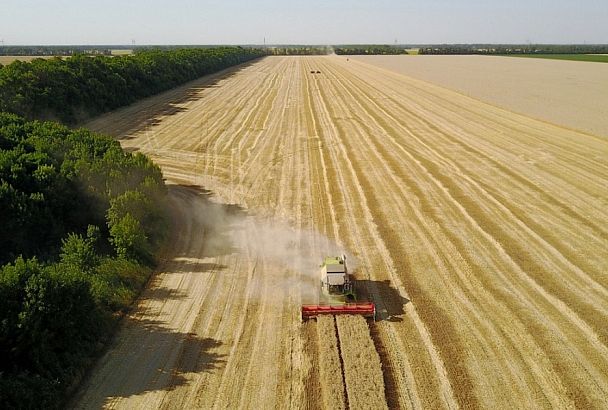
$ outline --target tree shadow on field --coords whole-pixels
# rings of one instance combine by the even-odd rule
[[[201,92],[206,89],[219,88],[223,86],[222,81],[229,79],[248,67],[256,63],[260,59],[254,59],[236,66],[228,68],[217,73],[206,76],[189,82],[185,84],[135,103],[127,108],[131,111],[135,111],[124,124],[117,123],[115,128],[111,133],[120,140],[126,140],[133,139],[135,134],[148,128],[159,124],[166,118],[189,110],[181,105],[188,102],[195,101],[201,98]],[[140,110],[132,110],[140,103],[143,109]],[[154,98],[156,102],[152,102],[149,98]]]
[[[222,275],[227,267],[217,262],[217,258],[235,252],[233,229],[238,230],[238,222],[247,216],[245,210],[237,205],[212,202],[212,192],[199,186],[169,185],[170,211],[173,223],[165,255],[153,276],[130,313],[123,317],[119,328],[100,359],[82,384],[70,404],[72,408],[101,408],[112,405],[114,399],[142,395],[148,392],[169,392],[181,386],[186,386],[202,374],[220,371],[225,364],[225,355],[221,353],[222,341],[207,337],[207,333],[196,322],[190,327],[177,330],[179,312],[194,310],[197,315],[207,315],[203,304],[195,304],[191,289],[181,286],[187,281],[174,280],[176,274],[189,276],[204,287],[212,274]]]
[[[405,305],[411,301],[402,296],[397,289],[392,286],[390,280],[378,281],[357,278],[355,282],[356,292],[360,300],[369,300],[374,302],[376,306],[376,321],[381,321],[386,320],[388,321],[399,322],[403,321],[402,317],[405,313]]]
[[[169,392],[189,383],[196,374],[213,372],[225,365],[224,355],[216,351],[223,343],[212,338],[202,337],[194,333],[183,333],[174,331],[161,322],[142,319],[135,317],[128,317],[123,320],[120,332],[116,335],[109,349],[70,404],[69,408],[104,408],[117,398],[125,398],[155,391]]]
[[[172,289],[167,287],[159,286],[154,285],[154,279],[147,289],[143,292],[140,298],[142,300],[179,300],[187,297],[187,294],[183,291],[179,289]]]

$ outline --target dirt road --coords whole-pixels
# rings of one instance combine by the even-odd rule
[[[336,372],[318,358],[333,357],[314,321],[301,326],[298,311],[302,291],[294,283],[298,273],[261,256],[260,241],[276,232],[292,232],[294,248],[307,241],[307,229],[318,231],[349,249],[359,260],[358,278],[378,305],[380,320],[369,329],[382,365],[386,400],[389,408],[554,407],[605,408],[608,404],[608,160],[608,140],[585,135],[505,111],[442,88],[375,67],[337,57],[266,58],[211,79],[205,79],[100,118],[87,125],[122,139],[123,147],[148,153],[162,168],[170,183],[175,225],[174,247],[153,283],[80,394],[76,407],[141,408],[318,408],[327,403],[323,375]],[[349,367],[349,356],[340,355],[343,369]],[[290,227],[267,231],[267,224]],[[240,214],[238,226],[231,223],[233,214]],[[349,376],[330,376],[348,383]],[[211,224],[208,215],[222,216]]]

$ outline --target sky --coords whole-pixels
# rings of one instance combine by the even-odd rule
[[[242,0],[37,0],[0,0],[0,40],[6,45],[49,44],[114,44],[118,45],[137,44],[262,44],[265,38],[267,44],[371,44],[492,43],[608,43],[608,0],[326,0],[287,1],[271,0],[248,1]]]

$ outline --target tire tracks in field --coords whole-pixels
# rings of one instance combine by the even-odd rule
[[[417,123],[422,119],[426,127],[443,134],[444,137],[450,138],[450,134],[457,135],[461,140],[451,139],[450,143],[461,143],[465,140],[469,140],[468,146],[472,148],[472,143],[483,147],[500,157],[513,152],[513,147],[518,136],[524,132],[527,138],[533,138],[551,147],[551,141],[555,139],[555,135],[548,135],[552,140],[540,140],[538,136],[530,133],[530,129],[537,129],[532,125],[539,123],[522,116],[518,117],[524,121],[525,126],[520,124],[515,128],[505,126],[504,122],[508,120],[503,111],[484,104],[478,104],[481,108],[489,107],[503,113],[502,117],[489,119],[484,117],[465,118],[459,112],[473,112],[465,105],[457,106],[446,98],[431,100],[423,96],[420,90],[410,83],[411,79],[407,78],[407,89],[415,88],[419,90],[417,97],[424,102],[424,106],[410,98],[403,92],[398,93],[399,87],[393,87],[393,94],[402,97],[398,99],[391,95],[378,99],[378,104],[383,103],[384,100],[405,111],[409,118],[409,122]],[[596,165],[586,176],[590,184],[598,184],[597,176],[602,174],[608,177],[608,164],[595,161]],[[560,134],[559,137],[573,139],[576,133],[556,127],[550,127],[546,124],[541,124],[547,129],[552,129]],[[580,150],[580,145],[569,144],[567,151],[560,148],[557,153],[560,157],[565,156],[570,157],[573,150]],[[576,162],[578,167],[585,167],[589,158],[588,152],[586,156],[580,154]],[[606,146],[592,138],[594,149],[608,153]],[[516,144],[522,152],[529,152],[530,142]],[[542,181],[546,185],[549,176],[544,174],[541,178],[526,177],[532,181]],[[487,129],[493,130],[492,140],[493,146],[485,142],[488,135]],[[558,203],[562,209],[569,209],[567,204],[552,197],[552,201]],[[561,187],[565,181],[563,181],[564,172],[558,172],[557,177]],[[508,151],[497,151],[499,141],[506,146]],[[374,91],[368,83],[358,82],[370,91]],[[437,102],[448,105],[452,110],[445,110],[443,106],[437,104]],[[468,138],[472,129],[476,130],[474,135],[475,139]],[[581,189],[580,180],[579,184],[571,185],[576,189]],[[587,219],[582,222],[592,225],[593,221]],[[484,158],[493,160],[493,156],[484,155]],[[561,166],[568,166],[568,162],[562,161]],[[507,170],[516,175],[513,171],[505,167],[500,170]],[[463,126],[469,127],[469,131],[464,131]],[[446,129],[448,133],[438,128],[440,126]],[[525,171],[526,167],[520,167],[519,171]],[[536,184],[530,185],[538,190]],[[400,78],[402,84],[404,78]],[[475,102],[474,99],[467,102]],[[480,153],[476,149],[476,154]],[[603,168],[603,172],[599,171]],[[534,170],[538,173],[538,169]]]
[[[351,86],[350,89],[357,89],[357,90],[361,88],[356,86]],[[428,167],[428,164],[427,165]]]
[[[545,204],[549,204],[554,207],[553,213],[564,213],[575,220],[576,226],[580,226],[593,229],[597,237],[589,239],[599,240],[605,242],[608,238],[608,232],[589,219],[582,216],[577,212],[573,210],[564,203],[548,193],[546,189],[542,189],[532,182],[503,165],[492,157],[482,153],[479,149],[473,148],[471,144],[466,144],[462,142],[463,132],[457,130],[459,128],[451,123],[449,124],[452,128],[450,133],[441,129],[429,119],[425,120],[421,123],[419,119],[428,111],[422,111],[421,115],[417,115],[411,110],[406,108],[404,103],[398,101],[390,97],[386,98],[390,100],[397,106],[404,110],[403,113],[408,116],[408,122],[423,124],[422,126],[433,132],[435,136],[440,136],[446,140],[449,144],[458,144],[466,150],[470,150],[475,154],[470,157],[471,162],[478,161],[480,157],[488,161],[502,173],[515,180],[513,186],[525,186],[531,191],[526,193],[526,195],[540,196],[538,197]],[[561,250],[565,250],[564,246],[559,244],[555,238],[550,245]],[[368,85],[360,81],[356,85],[361,90],[372,88]],[[406,124],[401,124],[406,128],[406,132],[411,134],[417,132],[412,130],[412,125]],[[485,187],[489,187],[489,185],[481,180],[482,172],[475,181]],[[579,263],[586,264],[578,258],[570,252],[565,251],[571,258],[576,259]],[[365,93],[370,100],[372,99],[369,93]],[[462,139],[454,138],[451,134],[455,135]],[[509,206],[516,206],[515,202]],[[482,141],[484,139],[480,138],[478,140]],[[432,114],[437,116],[440,114]],[[475,174],[469,173],[471,176]]]
[[[367,214],[364,218],[358,218],[353,213],[348,219],[355,221],[360,220],[365,221],[364,226],[373,226],[377,220],[368,212],[370,200],[364,193],[369,192],[368,187],[362,180],[362,176],[353,169],[349,155],[345,149],[345,143],[338,138],[340,134],[336,126],[332,121],[331,106],[323,95],[324,89],[318,86],[319,93],[311,93],[319,98],[317,105],[321,114],[325,117],[327,122],[330,126],[323,129],[323,138],[328,140],[329,151],[332,155],[332,159],[328,164],[346,164],[353,179],[350,183],[345,182],[347,173],[342,172],[342,167],[337,167],[330,177],[331,181],[340,181],[338,185],[331,183],[328,187],[332,198],[339,198],[347,194],[352,187],[357,187],[359,199],[352,199],[345,197],[341,202],[339,206],[349,210],[349,203],[362,204],[363,212]],[[415,391],[414,385],[409,381],[401,379],[398,391],[393,393],[410,397],[400,397],[400,402],[407,407],[415,407],[419,406]],[[381,251],[384,256],[384,260],[388,263],[389,272],[395,271],[390,261],[394,260],[394,256],[387,252],[385,244],[375,232],[371,234],[377,239],[372,249]],[[360,224],[356,222],[344,225],[356,230],[345,237],[355,239],[353,249],[370,249],[369,247],[358,246],[357,240],[365,236],[355,229]],[[438,374],[444,374],[443,365],[435,352],[435,347],[431,343],[427,348],[434,365],[438,370]],[[443,398],[448,407],[452,406],[453,401],[451,387],[444,381],[440,383]],[[412,308],[411,315],[414,320],[416,327],[422,336],[422,340],[427,343],[430,341],[425,330],[416,313]],[[392,359],[401,365],[398,374],[408,374],[408,366],[397,356]],[[378,306],[395,301],[377,299]],[[393,276],[393,281],[398,286],[399,280]],[[392,332],[387,325],[385,332]],[[394,336],[389,336],[389,340],[395,340]],[[333,104],[339,103],[335,98]],[[393,312],[399,309],[393,307]],[[368,265],[370,270],[373,265]],[[393,386],[396,383],[388,383]],[[375,272],[374,277],[378,276]]]
[[[561,154],[569,155],[574,152],[584,170],[588,162],[602,167],[608,172],[608,165],[605,161],[597,161],[601,156],[589,157],[587,148],[578,144],[573,136],[580,135],[578,132],[533,119],[520,114],[511,113],[493,105],[482,103],[474,99],[433,84],[405,76],[373,66],[356,62],[359,66],[364,67],[369,73],[370,69],[382,74],[377,76],[377,82],[384,82],[390,86],[392,92],[385,97],[400,105],[406,105],[428,118],[427,113],[432,112],[445,119],[450,116],[453,129],[458,129],[457,122],[460,126],[475,127],[481,129],[490,129],[507,137],[505,133],[499,132],[501,127],[506,127],[511,131],[510,138],[503,138],[503,142],[513,141],[514,137],[523,132],[528,138],[527,144],[516,145],[528,149],[532,141],[547,147],[552,147],[559,150]],[[582,135],[594,146],[605,146],[603,138],[587,134]],[[416,99],[408,98],[412,91],[416,94]],[[361,74],[362,70],[355,70],[351,64],[348,68]],[[405,98],[397,100],[393,97],[398,95]],[[557,141],[555,133],[559,133],[560,137]],[[406,82],[407,88],[402,87]],[[469,106],[474,105],[474,109]]]
[[[559,295],[561,300],[566,300],[569,304],[578,303],[578,311],[588,312],[586,317],[595,317],[597,312],[596,306],[601,306],[601,300],[606,300],[606,290],[598,284],[591,280],[591,289],[595,288],[596,292],[599,292],[598,299],[594,304],[581,305],[578,301],[584,299],[583,294],[579,294],[579,299],[573,302],[569,296],[573,289],[578,289],[584,286],[589,288],[589,279],[587,284],[571,284],[561,289],[553,287],[548,289],[551,293]],[[474,215],[483,215],[483,213],[479,212],[479,208],[471,208],[476,205],[471,203],[468,198],[472,197],[460,191],[453,195],[466,205],[468,204],[468,213]],[[523,248],[511,249],[507,247],[507,251],[511,257],[521,266],[526,266],[522,261],[521,255],[530,255]],[[481,222],[485,222],[484,228],[488,226],[496,228],[491,231],[492,236],[499,238],[507,236],[504,231],[498,230],[498,226],[486,218]],[[601,323],[602,319],[597,319],[595,327],[591,322],[594,331],[600,335],[600,339],[604,342],[607,329]],[[428,170],[435,170],[434,175],[442,175],[435,164],[426,161],[425,165]],[[566,269],[573,269],[577,273],[578,277],[585,277],[585,274],[573,265],[569,265]],[[452,182],[443,178],[442,183],[444,186],[451,187],[457,186]],[[543,272],[542,268],[538,263],[531,268],[532,272]],[[571,313],[570,318],[576,323],[580,323],[580,320]],[[523,261],[530,265],[531,256]],[[592,340],[597,339],[597,335],[590,335]],[[505,243],[509,245],[518,242],[512,241]],[[458,172],[459,175],[464,175],[459,169]],[[592,312],[585,306],[591,306]],[[590,293],[586,292],[585,295],[588,297]],[[502,206],[498,202],[497,206]],[[420,160],[420,156],[416,159]]]
[[[604,290],[597,286],[596,287],[600,292],[604,291]],[[457,172],[461,174],[463,174],[462,170],[460,169],[458,169]],[[390,130],[391,131],[395,131],[392,129],[390,129],[390,127],[385,126],[385,128],[389,128]],[[407,130],[405,130],[405,132],[409,132],[411,136],[411,132]],[[451,166],[454,166],[454,164],[451,164]],[[434,167],[434,164],[433,165]]]
[[[338,57],[266,57],[207,88],[202,81],[110,114],[93,123],[126,136],[122,144],[152,155],[171,181],[202,186],[213,191],[218,200],[246,205],[259,223],[286,219],[294,229],[316,229],[353,250],[361,264],[356,278],[367,281],[366,292],[374,297],[383,320],[370,326],[371,340],[385,367],[385,392],[390,408],[522,407],[571,407],[600,408],[608,405],[608,352],[601,321],[608,316],[607,286],[602,251],[608,220],[606,187],[608,146],[602,140],[515,115],[435,87],[362,64],[347,64]],[[180,231],[173,244],[177,257],[166,262],[150,288],[166,287],[166,298],[143,300],[133,323],[150,318],[171,336],[163,344],[135,326],[122,331],[113,353],[92,377],[97,381],[83,395],[94,407],[199,408],[249,407],[262,408],[322,408],[325,390],[319,357],[324,335],[314,321],[301,325],[297,308],[303,296],[299,289],[275,290],[274,282],[296,280],[295,273],[278,269],[246,246],[236,254],[206,257],[203,220],[192,219],[202,195],[186,188],[171,188]],[[248,227],[244,242],[256,240],[258,225]],[[209,346],[192,344],[190,338],[216,341]],[[177,109],[175,113],[158,113],[163,106]],[[207,363],[210,367],[198,372],[189,371]],[[151,122],[144,121],[148,112],[157,115]],[[308,74],[311,68],[323,70],[321,74]],[[343,376],[338,387],[348,388]]]
[[[339,200],[331,207],[339,210],[346,209],[348,218],[340,217],[339,221],[345,221],[347,220],[356,221],[360,218],[352,213],[350,203],[357,201],[352,201],[348,194],[347,183],[345,183],[341,173],[336,173],[335,164],[343,162],[344,158],[338,157],[333,153],[334,147],[338,144],[330,143],[326,135],[331,129],[326,126],[322,128],[315,128],[315,135],[320,139],[321,143],[325,142],[324,147],[330,148],[326,150],[328,159],[321,167],[326,171],[329,183],[325,192],[328,193],[332,201]],[[311,105],[306,107],[306,112],[311,114],[312,118],[310,122],[313,124],[326,122],[328,125],[330,120],[323,107],[323,103],[318,100],[318,93],[316,92],[321,86],[316,79],[310,81],[306,77],[307,89],[306,93],[307,97],[312,96]],[[336,229],[334,222],[334,230],[338,230],[337,234],[341,241],[348,239],[355,238],[355,243],[349,247],[356,250],[361,249],[357,246],[358,238],[365,235],[358,231],[357,226],[367,224],[340,222]],[[411,390],[412,387],[403,382],[401,385],[401,394],[405,394]],[[324,151],[322,151],[322,159],[326,156]],[[397,364],[399,362],[398,358],[394,358]],[[337,186],[334,181],[340,181]],[[354,229],[354,231],[348,232],[347,230]],[[347,196],[343,199],[341,199],[343,195]],[[312,169],[316,168],[313,163]],[[404,406],[411,407],[405,403]],[[383,303],[379,299],[378,303]]]
[[[452,367],[460,361],[454,360],[459,349],[457,343],[458,338],[455,329],[449,327],[450,321],[441,312],[438,306],[433,306],[431,300],[425,299],[424,307],[414,302],[418,299],[423,299],[420,289],[415,287],[412,278],[408,277],[406,281],[408,291],[407,298],[413,300],[417,311],[423,307],[422,316],[443,324],[428,328],[433,336],[429,339],[425,337],[426,330],[425,325],[417,324],[417,328],[424,340],[433,340],[427,347],[439,375],[447,373],[452,375],[451,379],[459,381],[460,385],[458,391],[453,391],[449,382],[441,382],[444,397],[448,406],[452,406],[450,398],[454,395],[461,404],[465,403],[472,404],[475,400],[471,395],[473,390],[463,366],[459,368]],[[371,213],[375,225],[379,227],[387,245],[388,257],[394,262],[395,266],[401,266],[400,271],[405,272],[410,270],[410,263],[403,254],[395,249],[395,245],[399,243],[399,234],[390,235],[392,223],[382,217],[378,211],[382,206],[378,199],[369,195],[373,190],[372,185],[359,167],[355,168],[351,169],[355,174],[362,191],[366,193],[365,202]],[[443,333],[448,333],[451,341],[449,347],[436,344],[437,334],[433,334],[433,330],[439,330]],[[348,148],[352,145],[340,140],[342,148],[348,152],[343,156],[353,162],[356,157],[354,150]],[[447,362],[437,355],[437,351],[442,352],[441,356],[449,358]],[[333,107],[338,103],[334,100],[331,106],[326,103],[326,107]],[[388,198],[394,195],[389,193],[381,197]],[[336,135],[345,135],[344,132],[336,132]],[[388,202],[393,203],[398,200],[394,198]],[[364,147],[367,143],[363,142],[359,147]],[[416,319],[418,315],[412,314],[411,316]],[[336,113],[333,117],[340,117]],[[329,71],[329,66],[324,68]],[[371,139],[367,144],[372,143]]]

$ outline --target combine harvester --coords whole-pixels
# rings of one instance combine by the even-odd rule
[[[357,302],[356,295],[354,288],[354,283],[349,275],[346,263],[346,255],[334,257],[326,257],[321,268],[321,285],[324,295],[328,302],[320,304],[306,304],[301,306],[301,313],[302,321],[322,315],[331,315],[350,314],[361,315],[375,319],[376,313],[375,304],[371,302]]]

